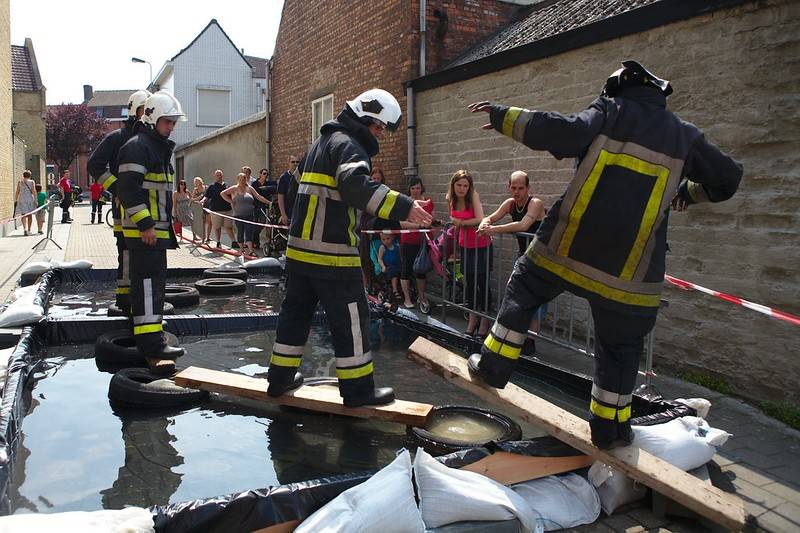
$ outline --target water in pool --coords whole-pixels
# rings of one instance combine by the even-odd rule
[[[284,411],[268,404],[218,395],[198,406],[184,410],[157,411],[115,407],[106,399],[110,375],[97,369],[91,345],[47,347],[45,369],[37,375],[26,400],[28,407],[23,423],[10,486],[11,513],[93,510],[131,505],[146,506],[191,500],[321,477],[326,475],[377,469],[389,463],[401,447],[416,448],[403,425],[319,414]],[[486,406],[484,402],[407,360],[404,354],[414,337],[405,329],[374,320],[371,331],[377,385],[393,385],[399,398],[429,403]],[[262,377],[266,374],[268,352],[274,339],[274,330],[249,334],[180,339],[188,354],[178,361],[179,368],[193,365]],[[301,370],[305,376],[327,376],[334,373],[331,340],[326,328],[312,328]],[[560,394],[560,405],[575,410],[581,403]],[[543,433],[523,424],[523,436],[532,437]],[[544,384],[526,381],[523,386],[540,390]]]

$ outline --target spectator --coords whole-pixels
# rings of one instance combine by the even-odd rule
[[[41,208],[36,213],[36,218],[38,234],[43,234],[42,230],[45,218],[46,209],[42,208],[45,206],[47,199],[46,193],[42,191],[42,186],[38,184],[34,186],[37,193],[36,197],[37,201],[37,208]]]
[[[60,206],[62,209],[62,217],[61,224],[67,224],[72,222],[69,211],[72,204],[72,186],[70,180],[70,170],[64,170],[58,185],[62,196],[62,200]]]
[[[232,227],[232,220],[228,218],[231,214],[231,205],[219,195],[228,188],[224,180],[223,171],[218,169],[214,172],[215,182],[208,187],[205,194],[206,200],[206,206],[211,212],[212,227],[215,233],[217,242],[216,247],[221,248],[221,233],[223,229],[232,241],[231,246],[235,248],[238,244],[234,237]]]
[[[90,186],[91,212],[91,224],[95,223],[95,214],[97,219],[98,224],[102,223],[102,206],[101,199],[103,191],[104,190],[101,184],[97,181],[93,181]]]
[[[475,191],[472,177],[467,170],[459,170],[452,176],[447,197],[450,208],[451,221],[454,225],[458,234],[458,243],[461,249],[461,267],[465,280],[465,299],[469,308],[487,314],[491,305],[491,293],[489,283],[489,274],[491,270],[492,253],[490,247],[491,241],[489,237],[477,235],[476,228],[483,219],[483,210],[477,191]],[[466,335],[475,335],[477,325],[477,336],[481,338],[487,335],[490,320],[475,313],[469,313]]]
[[[244,255],[244,247],[246,243],[250,255],[254,254],[252,234],[256,226],[250,223],[254,220],[255,200],[257,199],[265,204],[270,203],[267,199],[259,194],[253,187],[249,185],[248,179],[245,173],[239,173],[237,177],[237,185],[228,188],[221,192],[220,197],[227,202],[233,207],[233,216],[240,220],[236,220],[237,234],[237,239],[242,255]]]
[[[262,224],[268,221],[268,213],[277,190],[278,182],[272,179],[269,172],[266,168],[262,168],[257,179],[253,181],[252,186],[258,193],[269,200],[269,203],[262,202],[256,199],[256,203],[254,217],[254,221]],[[253,242],[254,249],[259,249],[261,245],[261,241],[260,236],[265,227],[258,226],[254,229]]]
[[[413,308],[410,279],[416,278],[417,301],[424,312],[428,309],[428,303],[424,295],[426,280],[425,274],[414,274],[413,269],[414,260],[419,253],[422,245],[426,245],[422,233],[417,232],[400,234],[400,247],[402,262],[400,281],[404,298],[404,307]],[[412,199],[427,202],[421,205],[428,213],[433,214],[434,204],[432,200],[424,195],[425,190],[422,180],[416,176],[409,179],[408,186],[408,194]],[[400,223],[403,229],[423,229],[421,225],[404,221]]]
[[[400,273],[400,254],[397,240],[393,234],[389,233],[382,233],[380,236],[381,244],[379,248],[377,257],[380,268],[385,277],[391,284],[393,298],[398,302],[401,297],[398,285],[398,280]]]
[[[180,241],[182,237],[182,230],[184,225],[191,226],[192,221],[191,202],[191,196],[187,190],[187,186],[185,180],[179,180],[177,190],[172,196],[172,213],[174,229],[177,237]]]
[[[22,215],[22,223],[25,237],[29,235],[31,231],[32,221],[32,217],[31,213],[36,209],[36,202],[35,183],[31,178],[31,172],[25,169],[20,180],[17,184],[15,196],[16,216]]]
[[[282,225],[287,225],[290,221],[295,198],[291,185],[294,178],[294,174],[297,169],[299,161],[297,157],[293,155],[289,157],[289,168],[280,177],[278,181],[277,191],[278,195],[278,204],[281,216],[280,220]]]
[[[200,240],[207,243],[211,232],[211,221],[203,209],[204,205],[206,188],[202,178],[198,176],[193,179],[193,189],[191,193],[192,231],[193,234],[192,239],[196,242],[198,233],[200,234]]]

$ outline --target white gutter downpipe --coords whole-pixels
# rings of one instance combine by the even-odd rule
[[[272,172],[270,167],[271,161],[271,85],[272,59],[267,60],[265,82],[264,97],[265,123],[266,133],[265,137],[266,141],[265,150],[265,167],[270,172]]]
[[[415,152],[415,129],[414,106],[414,93],[412,85],[406,86],[407,108],[407,167],[403,170],[407,178],[418,175],[417,170]],[[420,78],[426,74],[426,0],[420,0],[420,15],[419,22],[420,26],[419,30],[420,40],[419,73]]]

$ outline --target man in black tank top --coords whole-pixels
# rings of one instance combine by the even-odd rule
[[[512,173],[508,182],[508,187],[511,197],[504,201],[495,212],[483,219],[478,229],[478,234],[492,235],[500,233],[511,233],[522,232],[535,233],[545,215],[545,210],[543,202],[529,194],[529,179],[526,172],[519,170]],[[532,238],[518,235],[519,255],[523,255]],[[493,225],[507,215],[511,216],[512,222],[499,225]]]

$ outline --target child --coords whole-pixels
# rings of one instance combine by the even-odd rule
[[[46,202],[47,198],[46,193],[42,191],[42,186],[38,184],[34,186],[37,193],[36,197],[37,201],[37,208],[44,206]],[[41,209],[36,212],[36,220],[37,224],[38,234],[43,234],[43,227],[45,219],[46,211],[45,209]]]
[[[378,261],[382,271],[387,279],[391,280],[392,293],[395,299],[401,298],[399,291],[398,282],[400,271],[400,264],[399,247],[394,236],[389,233],[382,233],[380,237],[382,243],[378,251]]]

